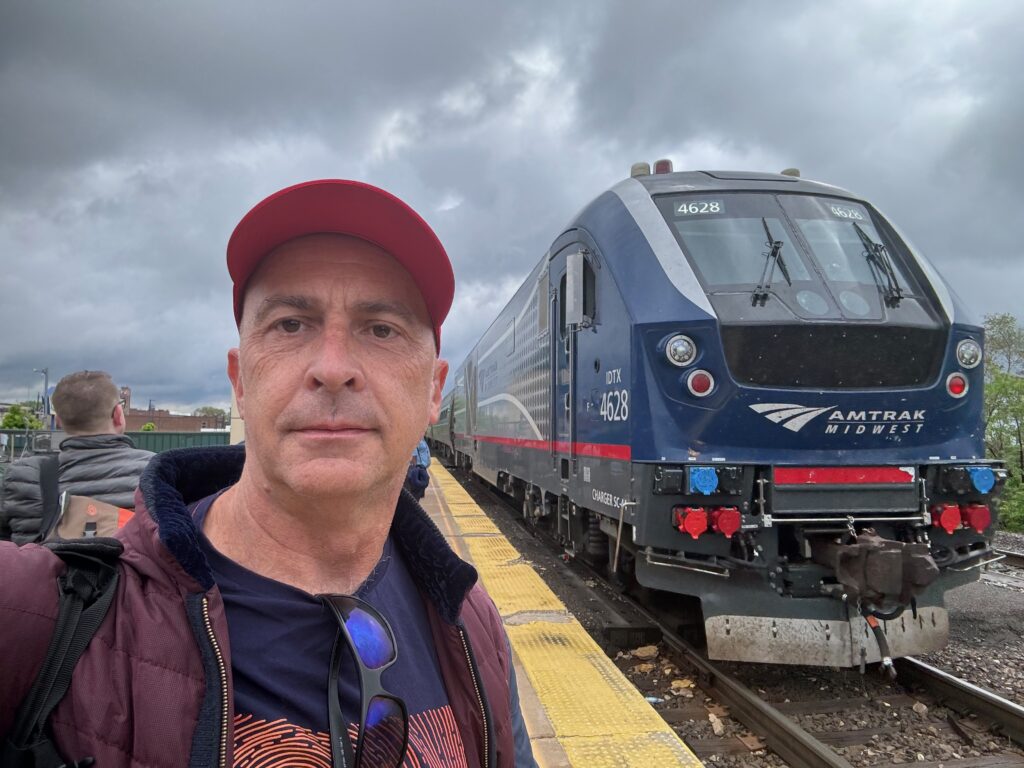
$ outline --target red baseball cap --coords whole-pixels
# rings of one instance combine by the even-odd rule
[[[440,350],[440,328],[453,302],[454,278],[451,265],[443,246],[431,228],[411,207],[395,196],[375,186],[352,180],[326,179],[301,183],[276,192],[253,207],[236,226],[227,246],[227,267],[234,285],[233,296],[236,323],[240,324],[246,284],[264,257],[281,244],[298,237],[318,233],[333,233],[354,236],[375,244],[393,256],[409,273],[421,292],[432,322],[437,346]]]

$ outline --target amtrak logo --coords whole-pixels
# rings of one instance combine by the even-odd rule
[[[754,411],[764,416],[769,420],[780,425],[793,432],[798,432],[812,420],[823,413],[833,410],[836,406],[830,406],[818,408],[802,406],[797,404],[785,403],[761,403],[748,406]]]
[[[878,409],[844,410],[835,406],[811,407],[790,403],[759,403],[748,406],[769,420],[795,433],[804,428],[810,421],[830,411],[824,429],[824,435],[879,435],[890,436],[916,434],[921,432],[925,425],[926,413],[924,409],[906,410],[899,411]]]

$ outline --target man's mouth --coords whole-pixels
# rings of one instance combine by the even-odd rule
[[[292,430],[305,436],[314,437],[318,436],[329,437],[336,437],[357,436],[371,431],[370,427],[360,424],[339,423],[335,422],[320,423],[304,425]]]

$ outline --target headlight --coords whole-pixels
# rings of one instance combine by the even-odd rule
[[[668,340],[665,349],[668,360],[673,364],[680,367],[685,367],[694,361],[697,352],[695,344],[688,336],[682,335],[675,335]]]
[[[970,369],[975,367],[981,362],[982,356],[982,351],[980,345],[975,341],[971,339],[965,339],[958,344],[956,352],[957,358],[960,364],[965,368]]]

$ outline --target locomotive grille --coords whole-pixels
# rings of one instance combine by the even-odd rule
[[[945,349],[947,331],[942,328],[921,328],[892,326],[810,325],[722,325],[721,332],[726,360],[733,378],[739,383],[753,386],[846,389],[923,386],[934,382],[939,373]]]

